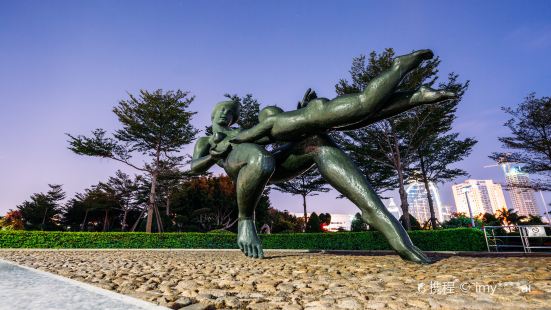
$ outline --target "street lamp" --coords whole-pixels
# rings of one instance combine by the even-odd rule
[[[465,188],[464,186],[462,190],[465,195],[466,200],[469,212],[470,220],[471,218],[471,223],[472,227],[476,227],[475,224],[475,222],[473,216],[472,210],[470,204],[468,194],[470,188],[471,190],[471,186],[466,186]]]
[[[548,211],[546,202],[542,193],[542,191],[540,188],[539,192],[543,203],[544,209],[545,207],[545,212],[548,224],[550,224],[551,226],[551,221],[549,217],[549,211]]]

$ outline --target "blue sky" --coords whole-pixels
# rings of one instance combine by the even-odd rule
[[[502,125],[506,117],[499,107],[516,105],[532,90],[539,96],[550,96],[551,78],[551,1],[307,1],[0,1],[0,213],[16,206],[33,193],[47,190],[47,183],[63,184],[70,195],[112,175],[119,168],[133,172],[111,161],[77,156],[68,151],[65,133],[84,134],[95,128],[117,129],[118,124],[111,109],[120,100],[141,89],[186,89],[197,97],[191,108],[198,112],[193,122],[199,129],[208,124],[211,107],[223,98],[223,93],[252,94],[265,105],[275,104],[292,110],[308,86],[314,88],[321,96],[335,97],[334,86],[340,78],[348,78],[352,57],[393,46],[398,54],[429,47],[441,58],[441,77],[454,70],[464,80],[471,80],[471,86],[459,108],[455,129],[464,137],[474,137],[480,140],[470,157],[459,164],[475,178],[488,178],[504,181],[499,168],[481,168],[490,163],[486,155],[501,148],[497,137],[508,133]],[[310,199],[312,211],[356,213],[354,206],[345,200],[334,200],[330,192]],[[300,198],[273,192],[272,201],[275,208],[301,211]],[[445,203],[452,204],[450,184],[441,185],[441,194]]]

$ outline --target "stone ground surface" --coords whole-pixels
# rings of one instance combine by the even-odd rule
[[[503,258],[457,257],[443,258],[431,265],[420,265],[404,262],[397,256],[369,256],[267,251],[267,260],[253,260],[236,251],[87,250],[1,250],[1,258],[153,302],[174,309],[411,309],[551,309],[551,259],[547,257],[511,257]]]

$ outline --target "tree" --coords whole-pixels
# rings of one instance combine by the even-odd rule
[[[240,105],[240,112],[239,117],[237,123],[241,128],[246,129],[252,128],[254,126],[259,123],[258,117],[260,109],[260,104],[257,99],[254,98],[252,94],[247,94],[241,98],[236,94],[231,95],[229,94],[224,94],[225,97],[238,102]]]
[[[544,225],[543,221],[541,216],[537,215],[529,215],[528,217],[520,221],[524,225]]]
[[[121,202],[118,198],[116,191],[112,188],[101,182],[97,185],[93,186],[88,190],[86,192],[85,208],[88,210],[97,210],[104,213],[103,220],[102,231],[106,232],[110,230],[111,225],[111,219],[115,216],[109,213],[120,209]]]
[[[103,184],[104,187],[112,192],[119,204],[123,214],[121,222],[121,231],[127,231],[128,227],[128,215],[131,210],[135,209],[136,203],[136,195],[141,177],[139,176],[135,177],[133,181],[127,174],[119,170],[117,170],[114,177],[109,177],[107,183]]]
[[[63,215],[61,222],[67,230],[73,231],[80,230],[108,231],[114,228],[122,230],[123,226],[117,224],[122,223],[114,220],[120,218],[124,211],[121,206],[125,203],[119,199],[121,198],[116,191],[105,183],[100,182],[96,185],[93,185],[82,193],[78,193],[66,203],[62,210]]]
[[[493,214],[489,213],[486,212],[477,218],[483,222],[484,226],[500,226],[501,224],[500,220]]]
[[[60,202],[65,199],[65,193],[62,188],[62,185],[49,184],[50,190],[46,193],[36,193],[31,196],[29,201],[25,201],[16,207],[20,212],[27,229],[34,229],[47,230],[57,228],[58,217],[61,215],[61,206]]]
[[[4,217],[0,217],[0,230],[23,230],[24,226],[21,212],[18,210],[11,210],[7,212],[7,213]]]
[[[331,214],[329,213],[320,213],[319,217],[321,225],[330,225],[331,223]]]
[[[412,215],[408,213],[409,216],[407,221],[408,221],[411,230],[421,230],[422,228],[422,227],[418,220]],[[402,215],[399,219],[399,221],[405,228],[406,224],[406,221],[403,213]]]
[[[523,163],[523,168],[526,172],[538,174],[546,178],[540,186],[547,188],[551,187],[549,179],[551,176],[551,97],[546,97],[536,98],[535,93],[531,93],[526,97],[524,101],[514,108],[508,107],[502,107],[503,111],[512,117],[504,124],[511,132],[511,136],[499,137],[499,141],[503,143],[503,147],[510,149],[515,151],[507,155],[509,161]],[[500,153],[494,153],[489,157],[497,161],[504,155]]]
[[[442,223],[442,227],[445,228],[471,227],[472,227],[471,218],[465,215],[467,214],[463,213],[453,213],[450,219],[449,220]],[[480,219],[476,218],[474,219],[476,227],[483,227],[483,223]]]
[[[154,215],[157,220],[158,231],[162,231],[162,225],[158,208],[156,203],[157,195],[157,183],[161,170],[179,165],[183,158],[179,152],[182,146],[186,145],[194,140],[197,130],[191,125],[190,120],[195,113],[187,110],[195,97],[188,97],[189,93],[181,90],[164,92],[160,89],[153,92],[141,90],[139,97],[129,94],[129,100],[123,100],[112,110],[123,127],[114,133],[112,138],[106,136],[106,131],[102,129],[97,129],[92,132],[92,137],[68,135],[70,148],[75,154],[114,159],[148,175],[151,181],[147,214],[146,231],[151,233]],[[142,167],[131,162],[132,157],[137,154],[150,158]]]
[[[207,231],[218,229],[227,229],[233,225],[233,221],[237,218],[237,206],[235,200],[235,191],[232,183],[229,177],[225,176],[197,176],[183,182],[173,194],[171,198],[171,210],[177,215],[175,217],[177,230],[187,230],[189,225],[197,228],[191,230]]]
[[[367,231],[367,224],[360,213],[358,213],[360,212],[356,213],[351,223],[351,227],[350,230],[354,232]]]
[[[412,168],[419,172],[417,177],[425,186],[430,213],[430,222],[433,229],[437,227],[436,217],[434,208],[434,204],[429,184],[443,183],[468,174],[465,170],[457,168],[449,168],[450,165],[462,160],[469,155],[477,142],[474,138],[459,139],[459,133],[450,133],[453,123],[456,118],[456,113],[457,107],[464,93],[468,87],[469,82],[463,83],[457,82],[458,76],[455,74],[449,74],[447,84],[440,84],[439,88],[455,92],[457,95],[457,99],[438,104],[421,106],[412,111],[412,121],[417,124],[418,132],[417,136],[418,142],[414,143],[417,146],[416,151],[416,160]]]
[[[501,209],[496,211],[496,215],[498,220],[504,225],[506,226],[513,225],[518,225],[522,220],[526,219],[526,216],[519,215],[514,209],[509,209],[503,208]]]
[[[286,210],[280,211],[274,208],[270,207],[268,210],[268,217],[266,221],[270,226],[271,230],[271,233],[299,232],[303,231],[304,225],[303,218],[298,218]]]
[[[328,192],[329,188],[325,186],[327,184],[324,178],[320,174],[317,168],[312,168],[301,175],[290,180],[286,182],[280,183],[275,184],[274,189],[275,189],[281,192],[289,193],[293,195],[300,195],[303,201],[304,223],[308,223],[307,208],[306,197],[311,196],[316,196],[320,192]]]
[[[405,186],[410,168],[416,157],[415,153],[421,132],[419,122],[415,118],[414,109],[354,131],[347,131],[335,136],[343,148],[349,153],[360,169],[365,173],[368,180],[377,192],[382,192],[398,188],[403,214],[409,214],[409,208]],[[382,53],[371,52],[368,59],[363,55],[354,58],[350,72],[351,76],[351,82],[342,78],[335,87],[338,95],[361,92],[368,84],[372,80],[391,66],[394,55],[394,49],[388,48]],[[437,78],[438,66],[441,60],[437,57],[426,62],[406,76],[400,85],[397,91],[414,91],[422,85],[432,86]],[[410,217],[405,215],[403,224],[406,229],[410,229]]]
[[[222,175],[220,176],[199,176],[190,178],[182,183],[174,192],[172,196],[171,208],[174,215],[175,226],[178,231],[185,231],[189,230],[200,231],[208,231],[218,229],[236,229],[236,225],[238,217],[238,209],[236,199],[236,193],[234,184],[229,176]],[[265,223],[270,223],[270,204],[267,190],[262,196],[255,212],[255,216],[259,226]]]
[[[316,212],[313,212],[310,216],[306,224],[306,227],[305,232],[314,233],[323,232],[321,225],[320,219]]]

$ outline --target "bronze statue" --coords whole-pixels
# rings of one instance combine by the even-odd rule
[[[384,235],[393,249],[404,259],[420,263],[430,263],[429,259],[421,250],[414,246],[403,227],[387,210],[364,176],[345,153],[326,135],[329,130],[349,130],[363,127],[385,118],[393,116],[419,105],[433,103],[455,98],[455,93],[423,87],[414,92],[395,92],[397,86],[407,73],[419,66],[422,61],[433,57],[431,50],[421,50],[394,58],[392,67],[370,82],[362,93],[340,96],[334,99],[317,98],[315,92],[308,90],[297,110],[285,112],[277,107],[266,107],[259,113],[259,124],[250,129],[244,130],[229,127],[236,122],[239,114],[239,104],[232,101],[224,101],[216,105],[211,115],[213,136],[199,138],[195,147],[191,167],[193,172],[204,172],[215,164],[221,166],[234,181],[236,185],[239,212],[238,231],[238,246],[249,257],[262,258],[264,254],[254,223],[254,210],[267,183],[283,182],[299,175],[316,165],[322,175],[333,187],[359,207],[365,220]],[[269,153],[262,145],[287,142]]]

